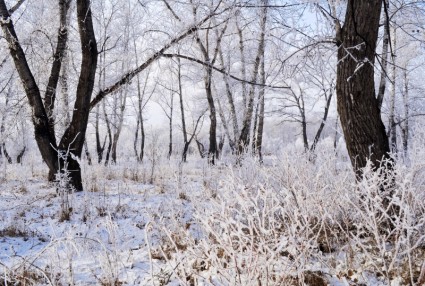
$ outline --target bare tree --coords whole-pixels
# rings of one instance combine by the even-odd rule
[[[59,1],[60,20],[55,54],[52,66],[45,98],[45,105],[43,102],[38,85],[27,62],[25,53],[21,46],[10,14],[4,0],[0,0],[0,6],[1,26],[5,37],[9,45],[9,49],[17,71],[21,80],[31,108],[36,141],[44,161],[48,164],[50,172],[50,179],[53,179],[53,175],[62,169],[67,161],[70,172],[70,183],[78,191],[82,191],[81,170],[78,161],[82,151],[88,119],[91,94],[93,89],[97,60],[97,48],[93,28],[90,5],[90,0],[77,0],[77,15],[82,54],[81,71],[79,77],[73,114],[71,121],[58,145],[53,130],[52,114],[55,100],[55,92],[60,73],[63,52],[66,46],[67,38],[66,26],[63,21],[66,17],[66,12],[70,2],[63,0]],[[64,159],[63,154],[68,154]]]
[[[210,116],[209,144],[208,159],[211,164],[215,164],[215,159],[218,155],[217,136],[216,134],[217,124],[216,108],[212,91],[213,68],[212,67],[216,62],[219,50],[219,46],[227,28],[227,20],[224,26],[217,34],[217,37],[215,47],[212,52],[212,55],[209,48],[211,45],[210,39],[211,35],[210,34],[212,22],[209,23],[209,28],[205,32],[204,37],[206,38],[202,42],[200,34],[198,31],[195,32],[196,40],[201,52],[204,62],[211,64],[207,66],[205,68],[204,84],[207,100],[209,108]],[[197,7],[192,2],[193,6],[193,15],[196,20],[197,17]]]

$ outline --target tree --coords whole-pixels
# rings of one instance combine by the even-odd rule
[[[208,158],[210,163],[213,164],[215,163],[215,159],[218,155],[218,149],[216,135],[217,124],[216,109],[212,90],[213,70],[212,66],[214,65],[217,59],[219,48],[220,43],[222,39],[227,28],[228,21],[227,19],[224,27],[216,35],[217,37],[215,47],[211,55],[209,48],[211,46],[210,39],[211,35],[210,34],[212,23],[210,22],[209,27],[204,34],[205,40],[203,41],[198,30],[195,34],[197,43],[201,52],[204,61],[211,64],[205,68],[204,84],[210,115],[209,145]],[[194,4],[193,9],[193,15],[196,20],[197,17],[197,8]]]
[[[88,120],[90,101],[93,88],[97,61],[97,48],[94,34],[89,0],[77,0],[77,15],[82,56],[81,67],[76,94],[76,99],[71,121],[59,143],[57,144],[54,131],[54,122],[51,117],[55,101],[55,94],[59,78],[62,61],[62,55],[65,49],[68,38],[68,34],[66,22],[66,16],[70,1],[64,0],[59,0],[60,23],[57,35],[57,43],[54,58],[46,91],[44,105],[41,95],[40,89],[28,64],[25,53],[21,46],[10,14],[4,0],[0,0],[0,23],[5,37],[9,45],[9,50],[20,78],[31,108],[36,141],[43,159],[49,167],[51,177],[63,168],[67,161],[70,172],[71,185],[78,191],[82,190],[81,172],[78,160],[82,152]]]
[[[8,43],[9,52],[12,57],[30,106],[36,141],[42,157],[49,169],[49,179],[53,180],[55,174],[63,170],[64,166],[68,167],[70,187],[78,191],[83,191],[79,161],[84,144],[89,115],[89,111],[108,95],[117,91],[131,81],[136,75],[144,70],[163,55],[165,51],[175,44],[189,36],[202,27],[202,25],[217,14],[230,10],[232,7],[225,7],[219,11],[222,3],[221,1],[214,7],[210,11],[204,18],[186,28],[150,56],[140,65],[124,74],[116,81],[109,86],[99,91],[91,102],[96,71],[98,52],[92,19],[91,0],[76,0],[78,29],[81,47],[81,62],[75,100],[70,124],[66,129],[59,143],[55,139],[53,111],[56,97],[56,92],[63,60],[63,56],[68,38],[67,13],[71,0],[62,0],[58,1],[59,15],[59,24],[55,49],[49,78],[43,103],[39,85],[30,66],[25,53],[18,38],[11,15],[17,8],[8,9],[4,0],[0,0],[0,25],[3,31],[4,37]]]
[[[237,150],[240,155],[245,152],[249,144],[249,136],[251,129],[251,124],[253,116],[254,107],[255,89],[255,85],[251,85],[247,98],[247,105],[244,114],[242,122],[242,128],[238,139],[238,143]],[[260,36],[258,42],[258,47],[253,70],[252,78],[251,82],[256,83],[258,76],[258,72],[260,68],[260,64],[265,47],[265,38],[267,18],[267,12],[268,0],[262,0],[261,3],[263,6],[261,13],[260,28]]]
[[[379,24],[383,0],[348,0],[343,28],[338,22],[336,28],[336,38],[338,49],[337,82],[336,86],[337,92],[337,107],[350,159],[357,176],[360,176],[369,159],[375,169],[379,167],[382,161],[389,159],[389,143],[381,117],[378,101],[375,95],[374,66]]]

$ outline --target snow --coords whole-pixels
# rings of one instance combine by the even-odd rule
[[[107,167],[100,165],[89,166],[83,161],[85,192],[68,194],[71,211],[70,221],[60,219],[62,199],[45,179],[46,172],[44,165],[8,165],[0,186],[0,273],[7,286],[19,281],[31,282],[35,285],[257,285],[259,280],[272,285],[299,283],[309,273],[319,273],[329,285],[390,285],[404,285],[407,277],[402,277],[406,251],[409,247],[415,275],[424,258],[424,219],[416,216],[423,210],[421,202],[409,205],[411,212],[400,227],[418,230],[407,238],[400,234],[394,238],[375,231],[367,218],[379,219],[376,209],[370,208],[364,213],[361,207],[353,211],[354,202],[362,195],[366,201],[375,197],[373,176],[356,187],[348,160],[334,157],[328,152],[319,152],[315,162],[310,162],[307,156],[283,153],[276,157],[267,157],[265,165],[261,165],[253,158],[246,158],[242,166],[232,165],[233,158],[224,159],[216,166],[210,166],[199,158],[189,157],[190,162],[182,165],[177,158],[170,161],[163,159],[158,163],[153,184],[148,184],[150,171],[149,163],[124,162]],[[408,196],[423,195],[424,189],[414,183],[424,169],[400,168],[400,192],[407,195],[398,197],[393,202],[405,203]],[[349,218],[358,232],[345,232],[343,222]],[[384,277],[391,260],[395,261],[389,278]],[[334,249],[329,252],[320,248],[323,243]],[[381,240],[388,242],[382,250],[379,245]],[[327,242],[323,241],[323,233],[327,233]],[[370,237],[365,236],[366,231],[374,234]]]

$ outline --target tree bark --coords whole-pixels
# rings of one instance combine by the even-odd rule
[[[378,168],[383,160],[389,159],[389,144],[384,125],[381,119],[379,106],[375,94],[374,71],[374,63],[382,3],[382,0],[348,0],[345,21],[340,33],[337,33],[338,53],[337,78],[337,107],[340,118],[348,152],[354,169],[358,178],[362,175],[362,169],[370,159],[374,169]]]
[[[71,183],[76,191],[83,191],[81,175],[81,169],[77,159],[81,157],[90,109],[90,101],[93,90],[97,64],[97,58],[98,54],[96,40],[93,27],[91,10],[90,5],[90,0],[77,0],[77,16],[82,54],[82,58],[81,69],[78,82],[73,112],[70,126],[65,131],[59,145],[59,150],[70,150],[74,156],[68,156]]]

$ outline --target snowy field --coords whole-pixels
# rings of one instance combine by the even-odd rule
[[[47,168],[36,158],[27,158],[25,165],[0,165],[0,261],[1,285],[413,285],[425,280],[425,202],[425,154],[422,140],[417,139],[411,147],[409,164],[398,164],[386,180],[396,182],[390,205],[399,208],[394,218],[388,218],[378,187],[383,176],[367,171],[364,179],[356,185],[350,163],[344,154],[335,154],[332,147],[319,146],[317,157],[311,158],[290,146],[274,157],[268,156],[263,165],[248,157],[237,167],[232,157],[225,157],[215,166],[211,166],[194,154],[186,164],[179,164],[179,158],[152,160],[147,158],[142,165],[130,160],[111,166],[83,164],[85,192],[72,194],[57,193],[55,187],[46,182]],[[395,227],[387,227],[390,220]]]

